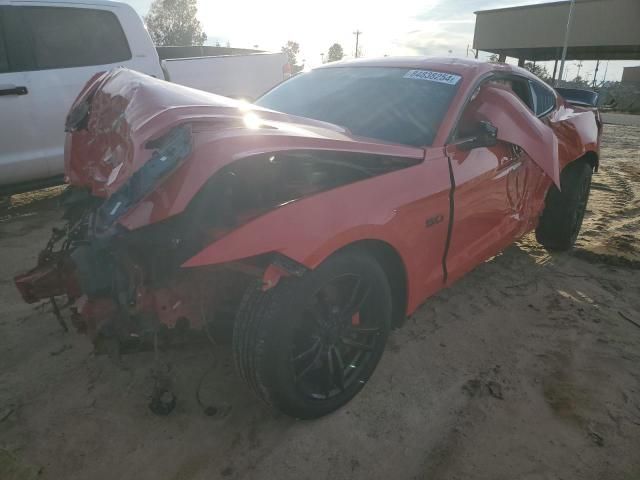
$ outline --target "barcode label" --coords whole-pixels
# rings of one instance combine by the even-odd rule
[[[439,72],[423,70],[409,70],[404,76],[404,78],[424,80],[447,84],[452,85],[456,85],[461,78],[461,76],[454,74]]]

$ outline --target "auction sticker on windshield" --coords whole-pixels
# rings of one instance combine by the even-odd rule
[[[456,85],[462,76],[458,75],[440,72],[423,70],[409,70],[404,76],[404,78],[416,79],[423,80],[432,81],[452,85]]]

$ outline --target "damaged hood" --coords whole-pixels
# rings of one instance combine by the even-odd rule
[[[119,68],[96,76],[89,81],[72,106],[66,124],[67,136],[65,150],[65,175],[67,183],[89,189],[94,196],[107,197],[116,191],[153,156],[153,140],[160,137],[177,125],[188,123],[192,124],[196,143],[223,137],[248,137],[282,135],[338,141],[357,141],[344,127],[264,109],[244,102],[177,85],[126,69]]]
[[[117,69],[98,75],[88,82],[70,110],[66,123],[65,168],[66,182],[105,199],[100,214],[106,228],[116,222],[130,230],[163,220],[180,213],[213,175],[238,159],[255,156],[263,153],[307,150],[363,153],[422,161],[425,154],[423,149],[354,136],[345,128],[324,122],[265,109],[240,101],[180,86],[126,69]]]

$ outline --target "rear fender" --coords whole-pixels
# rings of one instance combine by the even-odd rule
[[[594,169],[598,169],[599,148],[602,130],[602,125],[597,110],[582,108],[564,104],[549,117],[549,125],[558,139],[559,151],[559,164],[560,170],[564,169],[568,164],[589,154],[594,160]]]

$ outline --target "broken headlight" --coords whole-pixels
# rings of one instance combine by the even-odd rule
[[[163,136],[147,143],[146,147],[154,150],[150,159],[138,170],[115,192],[99,207],[96,213],[96,227],[103,229],[109,228],[119,218],[153,189],[161,179],[176,168],[178,164],[190,154],[192,146],[191,141],[191,126],[187,124],[176,127]]]

